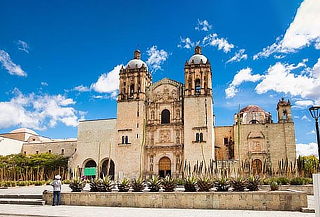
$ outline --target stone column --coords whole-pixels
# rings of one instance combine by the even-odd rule
[[[320,217],[320,173],[316,174],[313,174],[313,185],[314,191],[315,213],[315,217]]]

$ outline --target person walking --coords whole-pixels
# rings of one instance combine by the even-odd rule
[[[62,185],[61,181],[61,177],[60,175],[56,175],[54,180],[51,184],[53,187],[53,201],[52,206],[59,205],[60,205],[61,195],[61,185]]]

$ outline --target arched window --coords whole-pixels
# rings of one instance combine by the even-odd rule
[[[134,84],[131,84],[130,87],[130,97],[133,97],[134,93]]]
[[[151,120],[154,120],[155,116],[155,112],[153,111],[151,111]]]
[[[203,133],[200,133],[200,137],[199,135],[200,139],[200,143],[201,142],[205,141],[203,139]]]
[[[200,137],[199,133],[196,133],[196,142],[199,142],[200,141]]]
[[[129,136],[125,136],[125,144],[129,144],[128,137]]]
[[[195,92],[198,94],[200,94],[201,90],[201,86],[200,79],[196,79],[195,82]]]
[[[164,109],[161,113],[161,124],[166,124],[170,123],[170,111],[166,109]]]
[[[125,136],[122,136],[122,144],[125,144]]]

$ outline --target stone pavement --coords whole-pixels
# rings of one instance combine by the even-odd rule
[[[84,216],[87,217],[99,216],[126,217],[134,216],[141,217],[161,217],[165,216],[168,217],[199,217],[315,217],[314,213],[289,212],[269,211],[254,211],[232,210],[214,210],[192,209],[168,209],[134,208],[106,207],[78,206],[57,206],[53,207],[48,205],[44,206],[16,205],[0,205],[0,216],[42,216],[46,217],[50,216],[59,217],[69,217],[73,216],[80,217]]]

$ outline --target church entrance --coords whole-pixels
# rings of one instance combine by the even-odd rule
[[[170,177],[171,175],[171,162],[169,158],[167,157],[162,157],[159,161],[159,176],[163,178],[169,175]]]
[[[108,175],[109,177],[110,175],[111,180],[114,180],[115,172],[115,165],[113,160],[112,160],[107,159],[103,161],[100,175],[100,178],[102,178]]]
[[[261,160],[257,159],[255,159],[252,164],[253,175],[256,175],[261,174],[262,170],[262,164]]]

